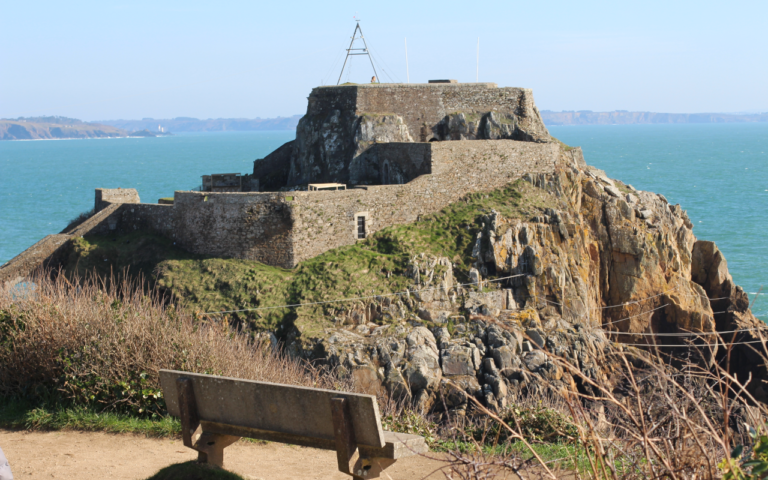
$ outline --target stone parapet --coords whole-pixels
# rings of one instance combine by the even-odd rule
[[[111,189],[98,188],[96,190],[94,210],[97,212],[103,209],[109,204],[119,204],[132,203],[136,204],[140,203],[140,198],[137,190],[132,188],[126,189],[121,188]]]

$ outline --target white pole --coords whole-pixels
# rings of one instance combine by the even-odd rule
[[[407,51],[407,38],[405,38],[405,57],[406,61],[407,79],[407,83],[410,83],[409,78],[408,58]]]
[[[477,47],[477,58],[476,77],[476,82],[479,82],[479,43],[479,38],[478,36]]]

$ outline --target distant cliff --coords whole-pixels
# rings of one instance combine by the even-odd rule
[[[301,115],[296,115],[289,117],[243,119],[245,118],[226,119],[222,118],[214,119],[201,119],[186,117],[179,117],[171,119],[161,119],[145,118],[141,120],[103,120],[98,123],[112,126],[131,131],[144,130],[157,131],[160,126],[166,131],[179,132],[226,131],[282,130],[295,130]]]
[[[742,115],[736,114],[708,113],[685,114],[619,111],[609,112],[573,111],[556,112],[543,109],[540,113],[546,125],[576,125],[599,124],[649,124],[672,123],[728,123],[751,122],[768,122],[768,112],[757,114],[746,114]]]
[[[129,135],[127,131],[107,125],[83,122],[79,120],[62,117],[37,117],[33,118],[21,118],[13,120],[4,119],[0,120],[0,140],[62,139],[73,138],[100,138],[125,137]]]

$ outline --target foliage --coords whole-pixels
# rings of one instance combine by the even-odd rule
[[[382,426],[384,430],[398,433],[418,435],[424,437],[426,442],[430,448],[434,448],[440,444],[440,440],[438,437],[438,428],[436,423],[426,418],[425,416],[411,410],[401,410],[382,417]]]
[[[578,428],[569,417],[557,410],[547,407],[540,402],[536,405],[528,407],[518,406],[512,406],[505,410],[501,417],[505,423],[520,433],[531,442],[545,442],[568,443],[574,441],[578,435]],[[501,441],[509,438],[509,432],[496,424],[492,428],[489,436],[496,437],[497,432]]]
[[[726,457],[720,462],[719,466],[723,472],[723,480],[752,480],[763,479],[768,476],[768,435],[759,433],[750,427],[749,432],[753,444],[751,448],[740,445],[736,446],[731,452],[730,458]]]
[[[227,322],[217,322],[197,318],[136,284],[85,280],[76,285],[61,277],[54,281],[39,276],[33,295],[20,297],[7,287],[0,288],[0,397],[21,399],[40,404],[88,407],[99,412],[122,412],[145,418],[166,415],[165,404],[160,389],[158,373],[162,368],[334,389],[341,385],[335,378],[307,368],[297,360],[292,360],[272,349],[269,343],[240,333]]]

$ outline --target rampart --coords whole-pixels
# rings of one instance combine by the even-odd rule
[[[420,145],[428,145],[433,170],[431,174],[421,176],[406,184],[372,186],[344,191],[316,192],[297,192],[290,203],[294,220],[292,244],[294,264],[340,246],[357,242],[357,217],[365,217],[366,236],[389,226],[416,221],[420,215],[434,213],[471,192],[494,190],[514,181],[527,173],[552,173],[561,153],[559,147],[551,143],[542,144],[504,140],[411,144],[415,149]]]
[[[95,211],[99,211],[101,210],[111,203],[113,204],[140,203],[140,198],[137,191],[134,189],[124,189],[120,188],[114,189],[97,188],[95,196]]]
[[[295,265],[292,232],[294,226],[290,207],[286,202],[286,195],[278,193],[217,193],[183,192],[175,192],[173,209],[175,223],[174,238],[179,245],[191,252],[223,257],[234,257],[254,260],[273,265],[291,267]]]
[[[389,226],[417,221],[419,216],[436,212],[469,193],[497,189],[529,173],[551,173],[562,152],[556,143],[538,143],[507,140],[480,140],[457,142],[408,143],[379,145],[392,165],[410,165],[416,157],[421,168],[428,172],[405,184],[378,185],[339,191],[260,193],[219,193],[176,191],[173,205],[125,203],[107,205],[85,222],[66,234],[47,237],[0,269],[0,280],[7,281],[44,264],[53,266],[72,238],[90,235],[115,235],[138,230],[149,231],[168,237],[190,252],[207,255],[255,260],[266,264],[288,268],[331,249],[358,241],[358,218],[364,218],[365,237]]]
[[[0,268],[0,279],[31,269],[32,263],[52,265],[73,238],[89,235],[113,235],[140,230],[164,235],[189,252],[218,257],[235,257],[287,268],[336,247],[350,244],[388,226],[413,222],[421,215],[434,213],[467,194],[497,189],[529,173],[550,173],[561,158],[569,162],[583,161],[577,149],[566,155],[558,143],[552,141],[535,106],[530,89],[499,88],[494,84],[390,84],[318,87],[310,94],[308,109],[297,129],[297,137],[254,166],[254,178],[278,188],[309,178],[352,184],[348,191],[281,192],[175,192],[173,205],[141,204],[134,189],[96,189],[95,212],[87,221],[39,245]]]

